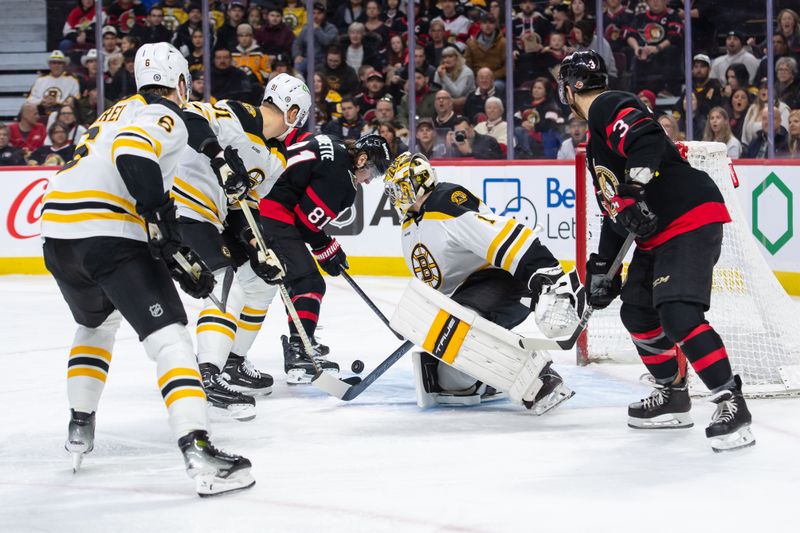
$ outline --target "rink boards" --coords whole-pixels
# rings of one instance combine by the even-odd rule
[[[540,226],[539,238],[565,263],[574,262],[575,240],[575,171],[573,161],[438,161],[435,166],[440,180],[462,184],[472,191],[497,213],[515,217],[530,227]],[[736,161],[736,171],[740,184],[737,190],[743,210],[761,251],[785,288],[792,294],[800,294],[800,247],[795,229],[800,221],[795,199],[800,193],[800,160],[749,161]],[[382,184],[374,182],[360,189],[355,204],[327,227],[329,233],[335,235],[347,253],[353,274],[371,275],[409,275],[401,256],[399,219],[383,193]],[[39,228],[41,201],[49,179],[57,169],[52,167],[0,167],[0,211],[4,219],[0,236],[0,274],[38,274],[46,272],[42,261]]]

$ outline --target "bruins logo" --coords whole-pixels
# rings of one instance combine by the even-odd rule
[[[265,173],[261,169],[257,168],[253,168],[248,171],[248,177],[250,185],[250,188],[254,188],[261,184],[265,179]]]
[[[241,102],[241,104],[245,109],[252,117],[256,117],[256,113],[257,113],[256,109],[250,104],[245,102]]]
[[[467,195],[463,191],[457,190],[451,194],[451,200],[455,205],[460,205],[464,204],[467,200]]]
[[[221,249],[221,251],[224,257],[229,258],[231,257],[231,255],[230,251],[227,246],[222,246]]]
[[[618,180],[612,171],[606,167],[597,165],[594,169],[598,184],[598,194],[602,196],[602,202],[607,213],[615,220],[618,211],[611,200],[617,195]]]
[[[411,254],[411,259],[414,275],[419,279],[433,288],[438,289],[441,285],[442,281],[442,277],[440,269],[427,247],[420,243],[413,248]]]

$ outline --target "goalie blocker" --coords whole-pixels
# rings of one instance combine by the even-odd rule
[[[474,311],[463,306],[416,279],[412,279],[405,291],[390,322],[391,327],[408,339],[422,347],[430,354],[414,354],[418,404],[422,407],[437,403],[470,405],[498,397],[504,392],[513,401],[524,405],[536,414],[543,414],[574,393],[559,381],[553,388],[547,380],[551,358],[547,352],[524,349],[519,342],[522,337],[480,316]],[[463,394],[440,394],[431,386],[430,373],[426,372],[425,358],[430,356],[445,363],[458,372],[448,373],[444,377],[440,371],[438,380],[449,379],[448,390],[453,391],[460,372],[471,377]]]

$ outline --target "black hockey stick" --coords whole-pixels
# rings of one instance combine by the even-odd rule
[[[404,340],[404,337],[395,331],[391,326],[389,320],[371,300],[347,272],[344,268],[341,268],[340,272],[348,283],[353,289],[364,301],[368,306],[378,317],[392,332],[399,340]]]
[[[313,378],[311,383],[318,388],[339,399],[345,401],[349,401],[357,397],[413,347],[414,343],[410,341],[406,341],[400,346],[382,362],[371,372],[363,378],[355,377],[348,378],[341,380],[328,373],[320,372]]]
[[[585,329],[595,309],[588,304],[576,328],[570,337],[565,340],[556,340],[533,338],[521,338],[519,342],[520,346],[525,349],[537,350],[544,349],[556,349],[567,350],[572,348],[576,343],[578,339]],[[620,268],[624,259],[635,240],[635,234],[629,233],[611,265],[606,276],[612,278]]]

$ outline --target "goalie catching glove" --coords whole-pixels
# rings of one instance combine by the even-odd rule
[[[552,338],[571,335],[574,331],[585,309],[586,299],[584,287],[581,283],[577,272],[574,268],[566,274],[559,266],[546,268],[540,268],[532,275],[529,285],[532,296],[531,306],[534,311],[537,326],[547,337]]]
[[[250,260],[250,264],[255,274],[268,284],[273,285],[281,283],[284,276],[285,272],[282,262],[273,250],[260,251],[252,229],[247,225],[242,231],[240,236],[244,244]]]
[[[625,229],[639,238],[647,240],[656,233],[658,222],[656,215],[647,207],[644,187],[637,183],[629,184],[623,183],[618,186],[617,195],[608,200],[612,209],[617,213],[615,218]]]
[[[340,273],[340,269],[348,269],[349,267],[345,253],[338,242],[335,238],[330,238],[327,245],[319,248],[311,249],[321,268],[328,274],[332,276],[338,276]]]
[[[621,268],[615,273],[613,277],[608,277],[608,271],[611,265],[612,261],[604,258],[594,253],[590,255],[586,268],[586,285],[588,288],[588,302],[595,309],[605,309],[620,294],[622,285],[621,272]]]
[[[238,150],[228,145],[225,150],[218,153],[211,161],[211,166],[215,173],[220,184],[228,198],[234,201],[242,200],[246,197],[251,185],[248,172],[242,160],[238,154]]]
[[[147,223],[150,251],[155,259],[164,261],[172,277],[179,285],[183,291],[195,298],[201,299],[206,297],[212,292],[215,282],[212,272],[192,249],[182,243],[177,221],[175,204],[172,199],[168,198],[163,204],[151,211],[142,214]]]

